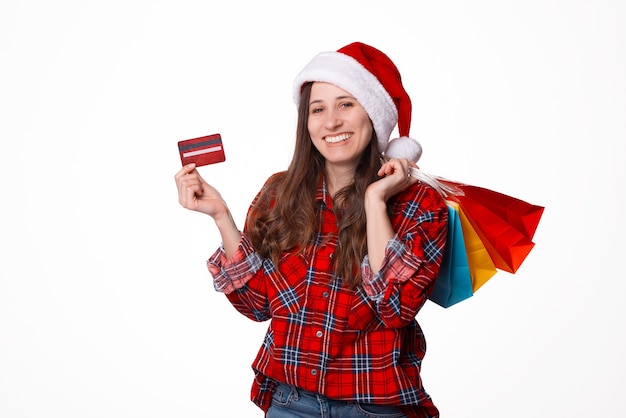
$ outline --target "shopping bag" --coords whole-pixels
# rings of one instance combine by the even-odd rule
[[[463,234],[464,242],[466,249],[470,274],[472,281],[472,289],[474,293],[498,272],[485,246],[462,209],[459,206],[458,212]]]
[[[468,219],[470,223],[479,236],[494,263],[497,268],[511,273],[515,273],[535,245],[528,237],[513,226],[505,219],[499,216],[484,205],[466,196],[459,196],[458,201],[459,205]]]
[[[455,211],[451,213],[449,227],[456,231],[456,218],[460,220],[467,261],[472,284],[472,292],[475,292],[499,270],[515,273],[534,247],[533,238],[544,210],[542,206],[534,205],[524,201],[495,191],[446,179],[426,173],[416,167],[410,167],[409,174],[413,177],[437,190],[446,201],[449,209],[453,207]],[[449,273],[450,260],[446,259],[441,280],[437,279],[435,298],[430,298],[436,301],[457,289]],[[460,240],[457,234],[451,235],[449,230],[448,245],[451,249],[458,249]],[[455,300],[451,298],[447,305],[437,302],[444,307],[451,306]],[[468,299],[467,295],[461,300]]]
[[[446,308],[473,296],[473,287],[460,217],[458,207],[455,203],[451,202],[448,205],[448,222],[447,241],[439,274],[436,280],[433,291],[430,296],[430,300]]]
[[[497,215],[505,220],[512,226],[531,240],[533,237],[544,210],[544,207],[528,203],[520,199],[498,192],[477,186],[469,185],[446,181],[450,185],[462,191],[463,195],[458,198],[462,199],[467,198],[481,203]]]

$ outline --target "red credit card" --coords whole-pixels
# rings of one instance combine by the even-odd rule
[[[194,163],[198,166],[202,166],[222,162],[226,160],[220,133],[187,140],[179,141],[178,145],[181,161],[183,165]]]

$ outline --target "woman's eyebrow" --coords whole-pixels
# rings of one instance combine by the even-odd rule
[[[335,98],[336,101],[340,100],[349,99],[356,100],[353,96],[347,95],[342,95],[344,96],[339,96]],[[323,102],[323,100],[321,99],[315,99],[317,100],[313,100],[308,104],[310,105]]]

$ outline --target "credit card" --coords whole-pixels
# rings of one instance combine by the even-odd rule
[[[220,133],[206,136],[185,140],[179,141],[178,145],[181,161],[183,165],[194,163],[198,166],[213,164],[225,161],[225,154]]]

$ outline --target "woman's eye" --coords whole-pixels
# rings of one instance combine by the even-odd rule
[[[348,108],[353,106],[354,104],[351,102],[345,102],[341,104],[341,107]]]
[[[311,111],[312,114],[317,113],[319,113],[323,111],[323,108],[312,108]]]

